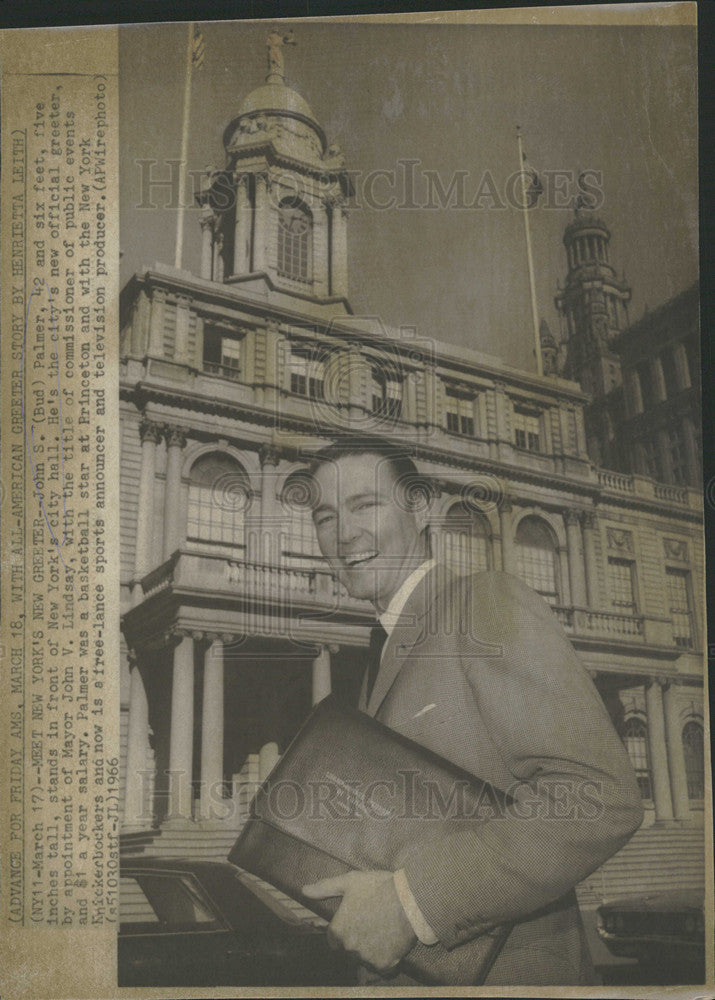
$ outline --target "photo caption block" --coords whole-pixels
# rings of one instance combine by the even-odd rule
[[[119,769],[116,706],[118,696],[117,573],[117,325],[118,216],[117,207],[117,47],[115,30],[70,29],[3,36],[2,232],[4,253],[2,280],[2,583],[3,739],[8,770],[4,783],[3,922],[21,928],[85,928],[116,924],[118,889]]]

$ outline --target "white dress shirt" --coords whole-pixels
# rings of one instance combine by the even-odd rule
[[[400,616],[409,597],[421,580],[437,564],[434,559],[427,559],[405,579],[393,596],[384,612],[378,617],[389,638]],[[396,891],[408,919],[419,941],[427,945],[435,944],[438,939],[421,912],[409,886],[404,870],[400,869],[394,873],[394,882]]]

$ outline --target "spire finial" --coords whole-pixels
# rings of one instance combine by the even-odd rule
[[[292,29],[284,33],[273,28],[269,33],[266,40],[268,65],[267,83],[272,84],[285,83],[285,71],[283,51],[283,46],[296,44]]]

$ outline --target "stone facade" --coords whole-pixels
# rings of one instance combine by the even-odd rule
[[[201,834],[196,851],[208,853],[214,835],[229,845],[247,812],[247,787],[264,776],[314,703],[332,690],[349,701],[357,696],[372,609],[341,592],[317,554],[307,503],[310,486],[301,472],[310,454],[348,426],[410,443],[432,484],[431,527],[435,553],[460,569],[493,568],[519,574],[551,603],[609,708],[637,769],[646,808],[646,828],[676,828],[702,840],[703,580],[702,496],[696,489],[598,465],[588,447],[589,395],[572,379],[520,371],[490,357],[352,316],[348,304],[344,199],[349,193],[340,155],[330,148],[305,102],[279,82],[255,91],[226,132],[226,169],[207,178],[202,226],[204,254],[201,276],[158,265],[133,277],[122,293],[121,368],[121,567],[124,650],[122,669],[124,842],[162,830],[161,852]],[[592,907],[614,889],[601,871],[582,888],[585,907]],[[627,292],[608,271],[613,302],[604,308],[619,330]],[[618,886],[643,891],[638,851]],[[695,850],[679,880],[702,884],[702,859]],[[596,368],[572,352],[566,365],[571,376]],[[301,182],[299,199],[282,191],[289,168]],[[587,244],[607,268],[598,225]],[[327,161],[330,185],[310,188]],[[575,308],[576,285],[561,298],[565,311]],[[218,202],[219,181],[230,191],[227,208]],[[597,369],[602,388],[610,374],[600,360]]]

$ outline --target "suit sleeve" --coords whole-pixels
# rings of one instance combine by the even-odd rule
[[[461,588],[460,621],[469,623],[466,633],[477,640],[459,639],[460,664],[474,698],[475,717],[486,727],[515,783],[517,806],[502,817],[484,820],[457,818],[448,820],[446,834],[415,846],[403,865],[407,881],[424,918],[443,944],[451,948],[499,923],[521,919],[563,895],[624,845],[642,822],[642,805],[632,766],[600,697],[550,608],[540,597],[514,577],[494,573],[472,578],[473,585]],[[484,657],[484,642],[493,644],[497,653]]]

